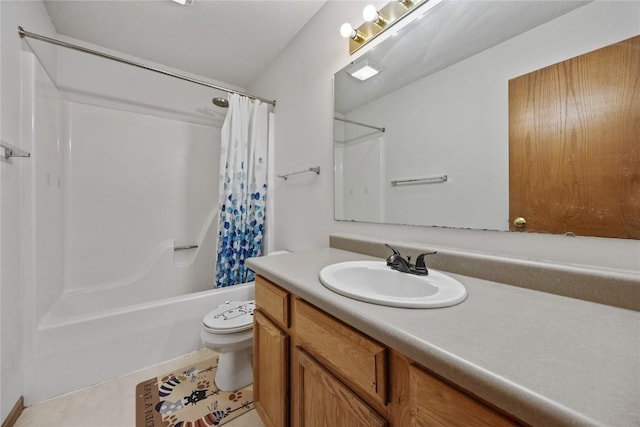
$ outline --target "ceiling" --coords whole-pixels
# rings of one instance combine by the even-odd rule
[[[58,33],[141,58],[241,88],[246,88],[315,14],[326,1],[308,0],[229,1],[195,0],[192,5],[182,6],[170,0],[95,1],[81,0],[45,0],[46,8]]]

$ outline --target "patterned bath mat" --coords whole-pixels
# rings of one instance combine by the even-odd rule
[[[253,396],[252,385],[234,392],[222,392],[215,386],[214,379],[218,361],[217,356],[158,377],[149,379],[140,383],[136,386],[136,427],[196,427],[219,426],[247,412],[253,408]]]

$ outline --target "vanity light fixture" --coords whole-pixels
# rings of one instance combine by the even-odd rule
[[[347,69],[347,73],[353,77],[359,80],[364,81],[376,75],[380,72],[380,67],[379,67],[365,59],[361,61],[354,63],[353,66]]]
[[[172,0],[175,2],[181,5],[189,5],[193,4],[194,0]]]
[[[393,0],[378,11],[374,5],[367,5],[363,11],[363,18],[365,22],[355,29],[348,23],[343,24],[340,30],[342,36],[349,39],[349,50],[351,55],[372,40],[385,30],[393,25],[403,18],[420,5],[428,1],[436,3],[441,0]]]

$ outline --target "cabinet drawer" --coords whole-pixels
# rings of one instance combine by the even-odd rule
[[[387,402],[387,353],[386,348],[366,336],[299,299],[294,299],[294,318],[293,323],[297,337],[303,348],[333,371],[336,375],[376,403],[385,406]]]
[[[289,318],[290,294],[261,276],[257,276],[255,283],[255,292],[256,306],[269,316],[274,322],[284,329],[289,329]]]

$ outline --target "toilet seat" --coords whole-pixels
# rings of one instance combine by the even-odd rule
[[[213,333],[220,334],[231,334],[252,329],[253,325],[253,314],[255,307],[255,300],[247,301],[235,301],[227,302],[203,317],[203,325],[205,329]]]

